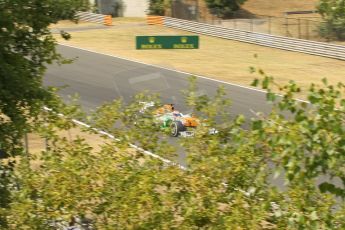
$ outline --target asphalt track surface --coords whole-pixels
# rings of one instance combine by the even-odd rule
[[[107,55],[81,49],[59,45],[58,50],[65,58],[76,58],[72,64],[62,65],[63,66],[53,65],[49,66],[44,79],[45,86],[67,86],[60,91],[60,95],[67,101],[69,95],[79,94],[81,105],[87,110],[93,110],[104,103],[120,98],[123,98],[125,102],[131,101],[134,95],[143,91],[148,90],[156,93],[160,93],[163,103],[174,103],[181,113],[187,113],[191,111],[184,104],[184,100],[180,90],[187,89],[188,83],[188,79],[192,74],[185,73],[178,71],[145,64],[118,57]],[[197,81],[199,89],[198,93],[212,96],[221,84],[224,87],[228,96],[232,102],[231,113],[234,117],[239,114],[243,114],[248,118],[253,117],[253,111],[266,113],[270,111],[271,107],[265,100],[265,92],[255,89],[215,80],[200,76],[198,76]],[[271,183],[281,188],[284,188],[282,176],[276,179],[270,178]],[[182,152],[177,160],[180,164],[184,165],[185,154]],[[330,179],[323,177],[318,180],[319,183]],[[341,185],[338,181],[337,186]]]
[[[193,74],[184,73],[155,66],[140,63],[113,56],[105,55],[89,51],[60,45],[57,50],[65,57],[70,58],[76,58],[72,64],[62,65],[50,65],[44,79],[44,84],[54,86],[68,86],[59,92],[61,96],[66,99],[68,95],[72,95],[76,93],[80,95],[80,104],[87,110],[94,109],[106,102],[119,98],[123,98],[125,102],[129,102],[133,97],[136,94],[146,90],[160,94],[162,98],[162,103],[174,103],[179,111],[187,114],[190,110],[185,106],[181,90],[187,89],[188,83],[188,78]],[[226,92],[232,103],[231,114],[235,115],[242,114],[249,118],[253,116],[252,111],[259,112],[268,112],[270,107],[265,100],[265,93],[258,90],[236,85],[228,84],[210,79],[198,77],[197,81],[199,89],[198,94],[206,94],[210,96],[214,95],[220,85],[224,86]]]

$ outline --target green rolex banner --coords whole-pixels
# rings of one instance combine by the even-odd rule
[[[188,35],[186,36],[136,36],[136,49],[198,49],[199,47],[199,36],[192,35]]]

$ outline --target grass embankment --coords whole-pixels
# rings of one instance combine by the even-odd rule
[[[288,11],[299,11],[316,10],[316,5],[318,4],[319,0],[310,0],[306,1],[296,0],[288,0],[290,1],[282,0],[247,0],[242,7],[242,8],[251,13],[261,15],[280,16],[278,17],[284,16],[284,13]],[[305,14],[303,15],[294,15],[294,17],[318,17],[318,14]]]
[[[278,82],[284,84],[290,80],[294,80],[303,87],[307,86],[311,83],[318,83],[323,78],[327,78],[331,84],[344,81],[345,66],[344,61],[270,48],[206,36],[200,36],[200,49],[196,50],[135,50],[135,35],[169,35],[190,34],[184,31],[167,28],[160,26],[148,26],[144,25],[134,26],[122,26],[117,27],[115,22],[113,29],[107,30],[90,30],[79,32],[71,32],[72,40],[65,41],[57,36],[59,43],[70,45],[88,49],[98,52],[115,55],[165,67],[181,70],[192,73],[247,86],[250,84],[255,76],[249,73],[248,68],[251,66],[262,68],[266,72],[275,77]],[[132,19],[128,24],[140,22]],[[253,58],[256,53],[259,58]]]

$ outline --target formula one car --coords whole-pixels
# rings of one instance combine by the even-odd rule
[[[191,115],[187,114],[187,115],[183,114],[176,110],[175,109],[173,104],[167,104],[162,107],[156,110],[154,113],[156,119],[163,129],[170,128],[170,132],[172,136],[176,137],[180,135],[183,137],[187,137],[192,136],[194,135],[194,131],[192,129],[197,127],[200,123],[200,122],[196,116]]]
[[[184,137],[189,137],[194,136],[194,130],[197,126],[201,124],[200,120],[194,115],[188,114],[183,114],[176,110],[174,104],[166,104],[154,111],[153,115],[158,123],[162,129],[169,129],[171,135],[175,137],[179,136]],[[143,108],[146,109],[149,107],[154,106],[154,104],[150,103],[146,103]],[[212,134],[216,133],[215,129],[210,129],[210,133]]]

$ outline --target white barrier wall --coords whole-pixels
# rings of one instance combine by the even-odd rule
[[[260,33],[229,28],[192,21],[185,20],[168,17],[164,17],[164,26],[187,31],[199,34],[202,34],[226,39],[233,40],[264,46],[286,50],[310,54],[320,56],[332,58],[341,60],[345,60],[345,46],[321,42],[318,42],[306,40]]]
[[[123,15],[125,17],[146,17],[147,13],[146,12],[148,8],[148,0],[122,0],[124,4],[124,8]]]

